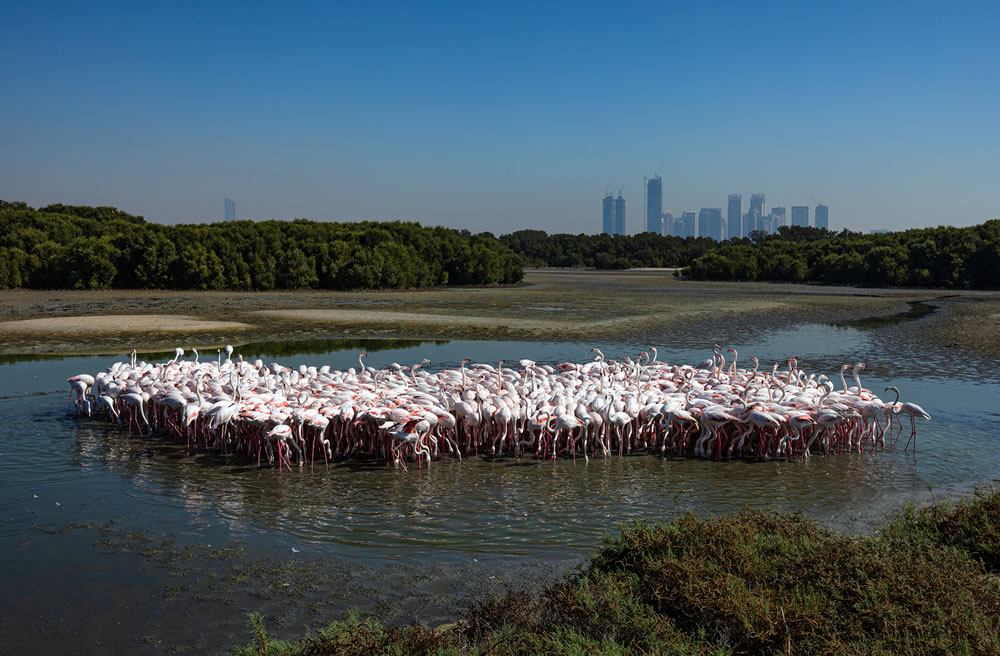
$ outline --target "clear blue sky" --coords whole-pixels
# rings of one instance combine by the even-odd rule
[[[701,2],[585,5],[578,3],[360,3],[267,4],[207,2],[51,3],[15,1],[0,6],[0,198],[41,205],[53,202],[116,206],[161,222],[221,220],[226,195],[236,201],[239,218],[400,219],[502,233],[529,227],[555,232],[599,232],[603,192],[624,185],[630,233],[642,229],[642,173],[662,173],[665,211],[725,206],[728,193],[766,192],[769,206],[827,203],[835,230],[973,224],[1000,216],[1000,14],[995,3],[789,3]]]

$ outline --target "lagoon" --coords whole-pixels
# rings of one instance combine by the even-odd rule
[[[273,631],[294,636],[355,606],[396,624],[418,621],[433,625],[455,620],[455,610],[470,596],[553,579],[581,562],[615,526],[635,520],[668,520],[682,512],[725,513],[748,505],[803,513],[847,532],[866,531],[908,500],[963,493],[993,480],[1000,468],[996,434],[998,377],[989,358],[972,358],[913,339],[898,323],[850,324],[801,323],[778,329],[748,321],[728,328],[725,344],[769,364],[797,354],[802,369],[834,377],[841,363],[867,361],[864,385],[878,392],[892,384],[931,413],[933,421],[920,423],[916,455],[898,450],[787,462],[719,462],[639,456],[581,461],[538,462],[530,458],[434,462],[429,469],[398,471],[379,463],[339,463],[288,472],[218,455],[193,455],[168,440],[130,435],[102,421],[75,417],[67,410],[67,376],[101,370],[125,355],[6,357],[0,369],[0,517],[4,518],[0,544],[7,593],[0,602],[0,626],[7,643],[66,653],[66,644],[79,645],[81,653],[158,653],[170,648],[217,652],[245,640],[245,613],[263,611]],[[483,362],[528,358],[544,363],[588,360],[595,345],[611,358],[633,357],[651,345],[626,339],[601,342],[333,339],[247,343],[237,348],[245,357],[296,365],[356,366],[358,350],[367,349],[370,367],[431,359],[433,367],[456,367],[464,356]],[[707,358],[713,338],[669,329],[657,342],[660,360],[690,364]],[[171,354],[145,354],[148,360],[171,358]],[[924,311],[900,320],[923,321]]]

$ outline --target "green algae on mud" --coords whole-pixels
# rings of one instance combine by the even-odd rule
[[[930,299],[940,295],[926,290],[865,290],[765,283],[710,283],[679,280],[668,272],[642,270],[621,272],[538,270],[527,272],[524,284],[504,287],[445,288],[367,292],[298,291],[292,292],[58,291],[0,290],[0,334],[4,335],[0,353],[120,352],[134,347],[144,350],[166,350],[177,345],[214,347],[226,343],[346,338],[419,338],[448,339],[567,340],[618,339],[654,342],[670,330],[698,330],[722,321],[758,322],[767,327],[794,322],[830,323],[857,320],[899,312],[904,303]],[[106,317],[106,331],[80,330],[78,316],[95,322],[111,314],[130,316],[128,323]],[[4,323],[46,318],[53,326],[4,331]],[[231,328],[204,330],[198,322],[234,323]],[[190,324],[171,322],[170,317],[188,317]],[[159,315],[145,321],[143,315]]]

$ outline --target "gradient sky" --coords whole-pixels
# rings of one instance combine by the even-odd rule
[[[0,6],[0,197],[39,206],[53,202],[114,206],[165,223],[222,220],[224,196],[235,200],[239,218],[402,219],[500,234],[527,227],[556,232],[599,232],[604,191],[624,186],[630,234],[642,230],[642,174],[662,173],[665,211],[726,207],[727,194],[765,192],[769,205],[829,204],[833,230],[974,224],[1000,216],[1000,12],[996,3],[757,3],[735,2],[565,3],[318,3],[55,3],[15,1]]]

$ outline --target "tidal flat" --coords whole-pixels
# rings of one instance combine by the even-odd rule
[[[524,283],[516,286],[345,292],[318,291],[262,292],[205,291],[0,291],[0,353],[107,353],[135,347],[141,351],[157,351],[178,346],[217,346],[220,341],[237,345],[265,340],[297,340],[327,338],[376,338],[600,341],[610,339],[670,345],[680,333],[712,335],[705,344],[725,339],[734,323],[771,329],[802,322],[835,324],[896,315],[907,310],[907,303],[927,302],[938,311],[931,321],[919,322],[919,340],[989,354],[1000,353],[1000,293],[927,290],[873,289],[756,283],[714,283],[679,280],[670,270],[598,271],[544,269],[527,271]]]

